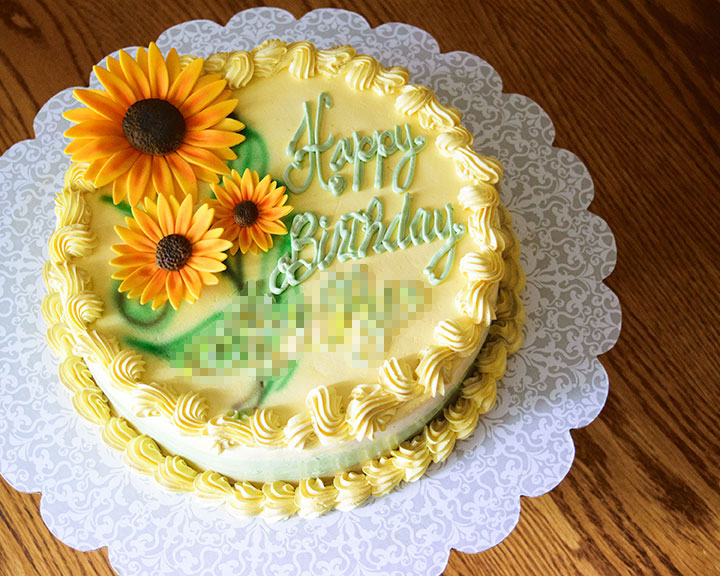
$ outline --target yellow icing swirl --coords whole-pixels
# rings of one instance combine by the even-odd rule
[[[299,509],[298,514],[305,518],[317,518],[333,508],[338,493],[336,489],[332,484],[325,486],[322,479],[318,478],[302,479],[295,491],[295,503]]]
[[[254,62],[251,54],[244,51],[237,51],[229,53],[224,52],[213,54],[204,61],[204,72],[222,74],[227,81],[230,88],[234,90],[245,86],[253,76],[254,70]]]
[[[113,384],[121,390],[128,392],[134,390],[139,384],[145,369],[145,363],[141,356],[131,350],[120,350],[114,357],[109,367],[109,371]]]
[[[373,439],[376,433],[384,430],[397,409],[398,401],[393,395],[386,393],[380,385],[359,385],[353,389],[347,411],[347,418],[354,436],[359,441],[365,438]]]
[[[153,439],[145,435],[138,435],[130,440],[127,444],[124,455],[128,465],[142,473],[148,475],[154,475],[156,468],[165,460],[159,448]]]
[[[105,423],[103,427],[102,434],[103,440],[112,447],[118,450],[125,450],[130,441],[139,435],[126,420],[118,417],[110,417]]]
[[[450,427],[457,435],[457,439],[465,439],[470,435],[477,425],[479,414],[478,406],[474,402],[467,398],[461,397],[453,404],[444,409],[444,415]]]
[[[262,505],[264,500],[264,496],[263,491],[252,484],[248,482],[235,483],[232,497],[227,501],[230,506],[232,511],[236,512],[242,515],[249,516],[259,515],[262,509]]]
[[[344,45],[325,50],[317,50],[316,55],[316,63],[317,71],[320,75],[328,77],[333,77],[339,74],[341,70],[356,54],[355,50],[350,45]]]
[[[133,391],[136,414],[142,417],[151,417],[163,415],[169,418],[175,419],[175,407],[177,400],[176,395],[169,390],[160,388],[156,385],[148,385],[140,382]]]
[[[74,393],[86,388],[95,386],[94,380],[84,360],[80,357],[70,353],[64,357],[59,368],[59,377],[64,386]]]
[[[67,325],[61,322],[59,322],[49,327],[46,333],[46,339],[56,357],[61,358],[71,354],[73,352],[74,342],[71,330],[69,329]]]
[[[456,319],[450,319],[440,322],[436,327],[434,333],[437,343],[441,346],[445,346],[455,351],[459,356],[466,356],[476,351],[480,343],[483,333],[480,325],[475,324],[467,317]]]
[[[258,445],[269,448],[275,448],[280,444],[283,434],[283,430],[277,415],[272,409],[256,409],[250,420],[253,437]]]
[[[208,420],[208,410],[207,400],[196,392],[187,392],[178,398],[176,402],[173,414],[173,423],[184,433],[192,435],[196,435],[205,428]]]
[[[300,414],[296,414],[289,419],[284,429],[284,434],[289,448],[300,450],[311,446],[317,444],[317,438],[313,426],[313,421],[311,416],[308,412]]]
[[[81,291],[67,298],[65,302],[65,317],[71,328],[77,331],[85,330],[89,324],[101,317],[103,310],[103,302],[94,292],[88,291]]]
[[[193,492],[195,489],[195,480],[199,474],[196,470],[189,465],[184,459],[178,456],[166,456],[164,460],[156,469],[154,473],[154,478],[160,485],[173,492]]]
[[[395,461],[395,465],[404,471],[404,480],[407,482],[413,482],[419,479],[424,473],[432,461],[432,456],[422,435],[419,435],[414,438],[401,444],[397,449],[392,451]]]
[[[403,480],[404,476],[404,471],[396,465],[394,459],[383,456],[378,459],[372,460],[362,468],[363,473],[365,474],[370,485],[373,496],[381,496],[389,492]]]
[[[287,50],[285,43],[278,40],[267,40],[251,51],[254,62],[254,76],[261,78],[268,77],[275,73],[279,65],[280,60]]]
[[[285,519],[293,515],[298,511],[298,507],[295,501],[295,489],[293,485],[282,481],[276,481],[271,483],[265,483],[262,488],[264,499],[261,514],[266,520],[273,522]]]
[[[424,430],[425,443],[432,457],[433,462],[437,463],[445,460],[453,450],[457,437],[456,433],[450,426],[447,420],[441,419],[435,419],[426,426]]]
[[[455,352],[451,349],[445,346],[439,346],[433,345],[426,348],[422,351],[419,356],[420,361],[416,370],[420,384],[423,388],[426,395],[433,397],[445,394],[445,388],[449,381],[452,370],[452,365],[455,358]]]
[[[391,357],[382,364],[379,370],[379,381],[385,390],[396,397],[401,402],[409,399],[417,393],[418,388],[418,384],[413,375],[412,369],[408,363],[404,360]]]
[[[102,424],[110,418],[110,410],[107,399],[99,388],[95,387],[89,387],[81,390],[74,395],[72,399],[73,405],[77,412],[89,421],[96,424]]]
[[[341,401],[334,388],[329,388],[325,386],[320,386],[310,391],[306,399],[306,403],[311,415],[315,432],[318,438],[322,444],[329,444],[349,438],[349,427],[341,410],[340,403]]]
[[[85,225],[89,224],[91,217],[91,212],[83,197],[84,192],[80,190],[65,187],[55,198],[55,211],[58,229],[69,225],[80,224]]]
[[[91,254],[97,245],[97,239],[94,233],[89,230],[86,224],[73,223],[57,228],[51,235],[48,246],[50,257],[54,262],[61,262],[73,257],[83,257]]]
[[[352,471],[347,471],[336,475],[333,481],[333,485],[337,491],[337,498],[336,507],[342,511],[347,511],[355,508],[359,506],[372,495],[372,488],[366,476]]]
[[[214,471],[207,470],[196,476],[193,482],[195,495],[207,501],[224,501],[233,498],[233,489],[226,477]]]
[[[62,301],[60,295],[56,292],[51,294],[47,294],[43,299],[41,307],[41,313],[47,325],[52,325],[61,321],[62,315]]]

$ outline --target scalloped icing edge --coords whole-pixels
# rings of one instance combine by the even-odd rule
[[[249,52],[216,53],[204,60],[204,73],[221,73],[233,90],[245,85],[254,77],[269,77],[284,69],[300,79],[314,75],[343,76],[351,87],[396,97],[396,109],[409,116],[417,115],[422,127],[440,132],[434,141],[442,154],[455,160],[457,173],[468,182],[459,192],[459,203],[468,212],[468,229],[480,251],[467,254],[459,265],[468,282],[455,298],[465,322],[447,318],[436,326],[434,335],[437,343],[421,351],[416,373],[391,357],[380,368],[379,386],[359,385],[352,391],[349,402],[342,402],[333,389],[322,385],[310,391],[307,398],[308,412],[297,414],[282,427],[271,409],[260,409],[238,421],[220,415],[209,417],[204,399],[197,394],[177,395],[157,384],[141,383],[143,360],[138,353],[121,350],[116,341],[88,328],[102,313],[102,302],[93,294],[84,271],[70,262],[89,253],[96,246],[82,194],[94,191],[94,186],[83,178],[84,166],[72,164],[66,175],[65,187],[56,198],[57,226],[49,241],[50,260],[43,271],[48,292],[61,293],[59,307],[63,319],[48,329],[48,341],[57,352],[67,346],[68,339],[79,338],[80,349],[105,365],[114,385],[140,397],[143,415],[162,415],[175,424],[182,435],[212,435],[220,451],[234,445],[303,449],[311,442],[333,443],[370,437],[387,426],[399,405],[413,397],[444,395],[448,369],[458,359],[475,351],[466,345],[473,340],[479,328],[488,326],[497,313],[493,309],[504,266],[505,233],[499,227],[501,208],[496,187],[502,168],[494,159],[483,157],[472,151],[472,135],[460,125],[460,112],[440,104],[429,87],[407,85],[408,71],[400,67],[383,68],[375,58],[357,54],[349,45],[319,51],[309,42],[286,43],[270,39]],[[183,68],[195,59],[190,55],[180,58]],[[92,409],[89,403],[84,402],[85,411]]]
[[[128,421],[113,414],[113,409],[102,391],[96,384],[83,358],[74,353],[74,339],[63,323],[53,291],[43,301],[42,313],[49,325],[48,340],[60,360],[59,375],[61,381],[73,395],[72,402],[79,415],[101,427],[103,440],[110,446],[123,452],[127,465],[152,478],[167,491],[191,493],[203,501],[225,503],[232,512],[247,516],[259,515],[269,521],[284,520],[296,514],[306,518],[317,517],[335,508],[345,511],[358,507],[371,496],[379,497],[391,491],[401,482],[415,482],[424,475],[431,463],[445,461],[458,441],[469,437],[478,425],[479,417],[492,409],[496,401],[497,383],[505,372],[508,356],[520,349],[525,313],[520,295],[525,285],[525,277],[518,261],[519,245],[511,228],[511,217],[503,206],[499,211],[506,247],[503,253],[506,272],[500,286],[496,319],[492,324],[487,338],[475,362],[473,374],[462,382],[458,397],[416,435],[388,453],[365,463],[360,471],[342,471],[330,479],[308,478],[296,483],[278,481],[261,484],[243,481],[234,482],[218,472],[196,470],[180,456],[165,453],[152,438],[138,433]],[[97,354],[112,352],[99,347]]]

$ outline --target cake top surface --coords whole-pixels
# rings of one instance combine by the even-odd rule
[[[59,220],[49,279],[74,275],[77,326],[89,355],[122,385],[138,411],[168,416],[184,434],[207,434],[209,429],[231,428],[230,436],[260,445],[308,447],[325,438],[368,438],[457,379],[485,338],[502,272],[503,239],[495,211],[500,165],[472,151],[472,137],[460,124],[460,113],[439,103],[429,89],[408,84],[407,70],[386,67],[346,46],[318,51],[310,43],[269,41],[249,52],[219,53],[205,60],[160,53],[153,47],[133,59],[125,54],[94,71],[107,90],[79,92],[79,99],[88,105],[67,115],[78,124],[69,130],[74,163],[68,175],[69,192],[58,201]],[[72,184],[98,190],[82,197],[72,194]],[[68,250],[82,257],[66,271]],[[106,144],[87,146],[100,129]],[[120,129],[129,145],[117,151]],[[102,119],[91,118],[87,110],[101,110]]]

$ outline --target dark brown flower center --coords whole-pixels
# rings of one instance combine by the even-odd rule
[[[259,213],[257,205],[253,201],[245,200],[235,204],[233,211],[233,218],[237,225],[241,227],[249,227],[253,225],[258,218]]]
[[[181,269],[185,265],[192,255],[192,244],[185,236],[178,234],[172,234],[162,238],[158,243],[156,249],[156,265],[160,268],[167,271],[176,271]]]
[[[155,155],[164,155],[175,151],[182,143],[186,130],[185,120],[181,112],[171,103],[162,99],[151,98],[135,102],[129,107],[123,118],[122,125],[124,134],[131,146],[144,153]]]

